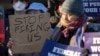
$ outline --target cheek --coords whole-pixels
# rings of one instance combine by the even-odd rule
[[[78,17],[76,16],[69,16],[69,21],[73,21],[77,20]]]
[[[70,21],[65,19],[61,19],[60,22],[63,26],[70,25],[68,24],[72,22]]]
[[[60,22],[62,25],[66,25],[67,21],[63,19],[61,19]]]
[[[62,15],[61,19],[64,21],[69,22],[70,21],[69,17],[68,17],[64,15]]]
[[[63,23],[67,23],[66,24],[71,22],[66,18],[65,20],[65,18],[61,18],[61,20],[59,20]]]
[[[68,19],[70,22],[74,20],[72,18],[74,17],[68,17]]]

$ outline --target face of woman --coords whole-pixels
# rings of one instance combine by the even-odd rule
[[[75,15],[71,15],[66,13],[62,13],[60,21],[63,26],[65,26],[69,25],[78,19],[79,17]]]

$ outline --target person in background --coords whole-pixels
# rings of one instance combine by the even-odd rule
[[[9,31],[9,20],[8,16],[11,15],[20,14],[24,14],[25,12],[25,10],[28,6],[28,1],[26,0],[10,0],[12,7],[12,8],[5,10],[5,19],[6,17],[5,21],[5,25],[6,31]],[[9,34],[7,34],[6,37],[9,37]]]
[[[26,0],[10,0],[11,4],[12,7],[9,9],[5,10],[5,18],[6,16],[5,24],[6,28],[5,26],[6,30],[10,30],[7,28],[9,27],[9,23],[8,16],[11,15],[20,14],[24,14],[25,12],[25,10],[28,6],[28,1]]]
[[[47,3],[48,1],[47,5],[48,3],[47,9],[48,7],[48,11],[50,14],[50,18],[51,30],[51,34],[52,34],[54,29],[58,23],[60,19],[61,15],[61,9],[62,3],[65,1],[63,0],[48,0]]]
[[[48,7],[47,5],[48,9],[48,13],[49,12],[51,17],[50,20],[51,26],[53,30],[59,21],[61,16],[61,7],[64,0],[49,0],[47,1]]]
[[[83,37],[86,26],[87,17],[86,16],[84,13],[84,9],[82,0],[65,0],[62,5],[61,8],[62,6],[61,11],[61,17],[59,22],[55,28],[52,36],[51,37],[52,40],[62,44],[71,46],[75,47],[84,48]],[[84,50],[86,50],[85,48]]]
[[[9,28],[9,20],[8,16],[11,15],[20,14],[24,14],[25,12],[25,10],[28,6],[28,0],[10,0],[11,6],[11,8],[6,9],[5,12],[5,36],[6,46],[8,42],[10,37]]]
[[[10,0],[12,8],[11,6],[11,8],[6,10],[6,14],[13,15],[19,13],[17,14],[22,14],[26,11],[25,10],[28,6],[28,0]]]
[[[46,13],[47,12],[47,8],[41,3],[40,3],[35,2],[31,3],[27,9],[25,11],[26,14],[33,14]],[[14,56],[39,56],[39,53],[25,53],[23,54],[14,54]],[[11,38],[7,45],[8,47],[12,47],[13,44],[14,46],[14,42]]]
[[[87,27],[85,32],[100,32],[100,17],[88,17]]]
[[[43,5],[45,4],[34,2],[33,3],[32,2],[26,11],[26,14],[36,14],[43,13],[47,12],[47,8]]]
[[[7,56],[8,52],[6,51],[7,49],[5,43],[5,36],[4,23],[5,16],[4,13],[4,9],[1,5],[0,8],[0,56]]]

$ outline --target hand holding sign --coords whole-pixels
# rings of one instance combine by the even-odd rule
[[[46,40],[42,50],[41,51],[40,56],[82,56],[81,49],[82,48],[74,47],[73,47],[65,45],[58,43],[55,42],[50,40]]]

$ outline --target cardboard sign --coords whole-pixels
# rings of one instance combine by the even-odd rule
[[[97,17],[98,16],[99,18],[100,14],[100,0],[83,0],[83,4],[85,8],[85,10],[84,8],[85,12],[88,16]]]
[[[89,51],[90,52],[90,56],[100,56],[100,32],[92,32],[88,33],[85,33],[85,46]]]
[[[46,40],[43,48],[41,51],[40,56],[82,56],[81,52],[81,48],[75,47],[73,47],[65,45],[58,43],[48,40]]]
[[[24,15],[13,15],[9,16],[10,20],[9,18],[10,22],[10,30],[11,36],[13,39],[15,44],[12,49],[13,51],[13,53],[24,53],[39,52],[40,51],[45,40],[46,39],[50,37],[50,31],[51,29],[49,19],[50,17],[48,13],[44,13],[42,14],[38,14]]]
[[[0,19],[0,43],[4,43],[5,41],[5,29],[4,26],[5,28],[4,23],[4,19]]]

